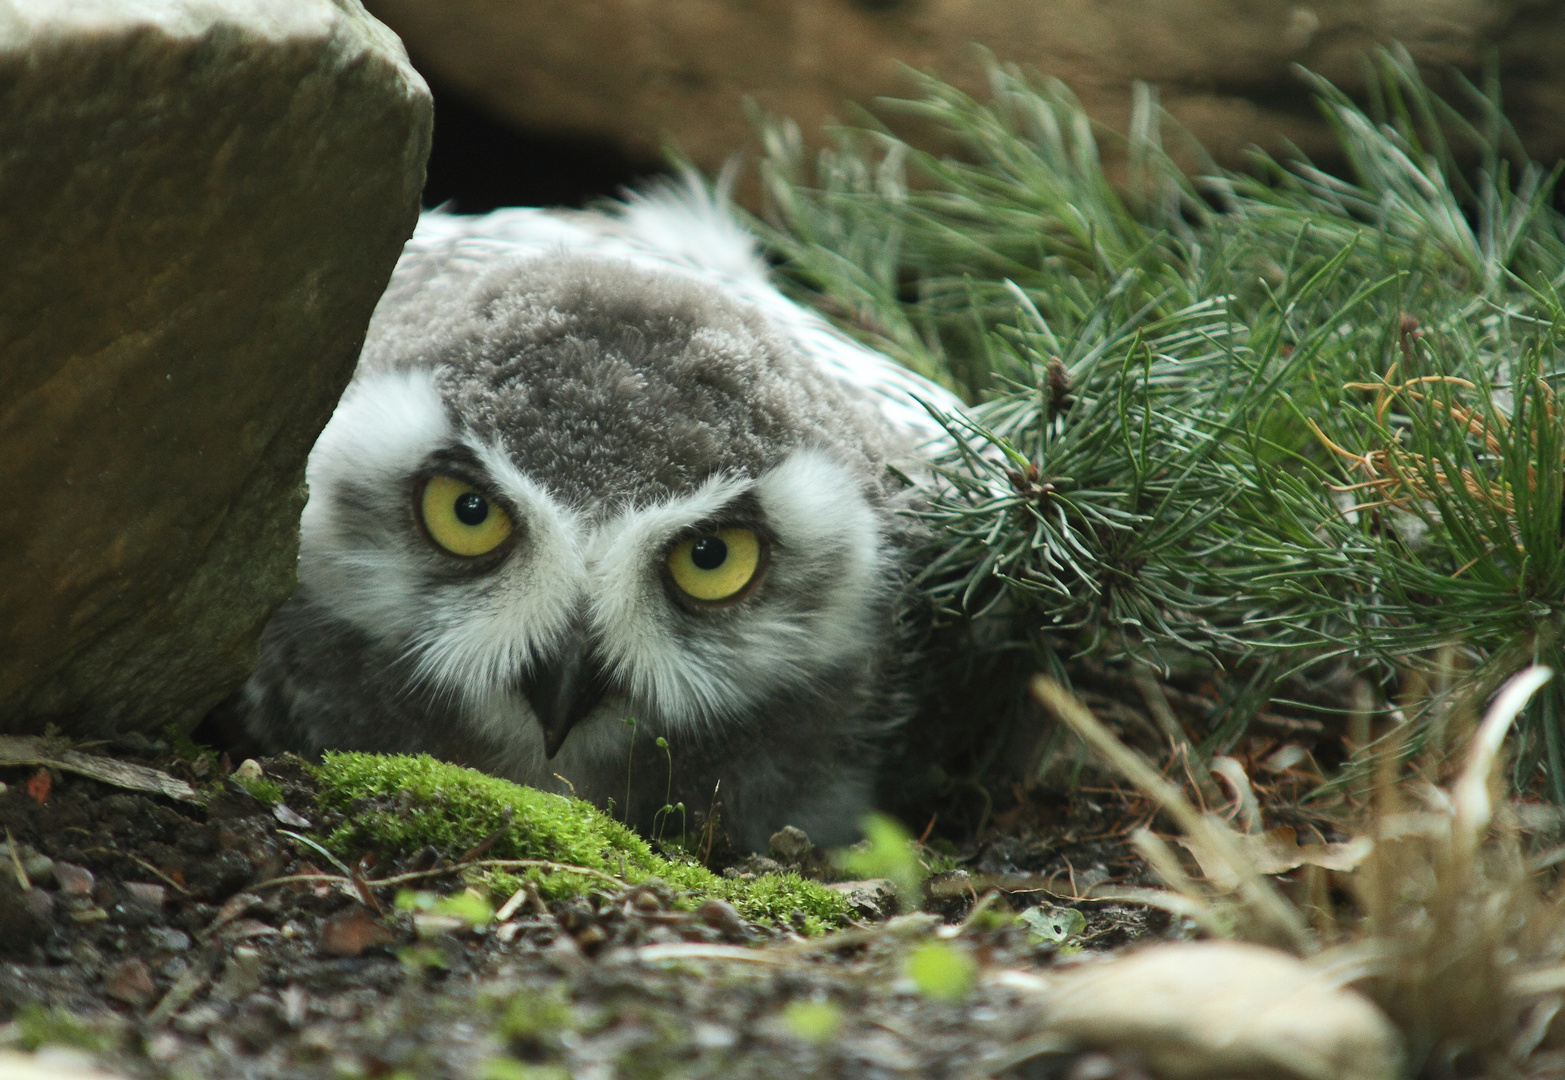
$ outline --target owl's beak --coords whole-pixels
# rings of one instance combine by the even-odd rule
[[[546,757],[553,759],[576,724],[590,714],[603,699],[609,688],[609,680],[600,659],[586,633],[578,630],[572,633],[558,653],[547,661],[536,664],[522,681],[521,688],[532,707],[544,734]]]

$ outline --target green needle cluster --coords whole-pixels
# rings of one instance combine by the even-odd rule
[[[1552,202],[1558,174],[1528,160],[1502,113],[1496,89],[1460,81],[1458,105],[1436,96],[1404,52],[1384,49],[1369,61],[1366,105],[1311,76],[1319,105],[1337,133],[1346,176],[1257,153],[1248,172],[1219,169],[1181,134],[1180,169],[1162,139],[1176,130],[1145,87],[1137,91],[1129,133],[1105,137],[1064,86],[991,64],[991,96],[983,103],[924,75],[915,100],[885,102],[885,116],[911,121],[947,153],[919,151],[873,118],[834,132],[832,147],[809,161],[789,123],[762,120],[768,212],[757,224],[799,295],[831,315],[849,333],[968,398],[970,413],[939,417],[958,438],[937,463],[943,485],[925,511],[935,540],[919,588],[952,620],[1001,611],[1016,629],[994,647],[1033,649],[1035,666],[1061,671],[1060,647],[1166,666],[1182,657],[1266,672],[1263,681],[1336,657],[1377,678],[1389,703],[1405,672],[1440,664],[1473,709],[1507,676],[1530,662],[1563,665],[1565,414],[1557,400],[1565,326],[1565,220]],[[1565,804],[1564,680],[1555,680],[1534,702],[1520,730],[1516,780],[1542,779]],[[1208,749],[1233,743],[1265,693],[1244,712],[1213,718]],[[1398,735],[1412,750],[1434,722],[1435,708],[1410,716]]]

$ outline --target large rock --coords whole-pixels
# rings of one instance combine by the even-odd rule
[[[611,137],[635,157],[654,157],[667,135],[701,166],[713,171],[751,138],[740,102],[748,94],[769,111],[796,119],[809,139],[850,101],[871,105],[877,95],[907,96],[910,86],[896,62],[933,72],[981,96],[984,76],[971,42],[1069,83],[1093,114],[1123,131],[1136,79],[1161,86],[1162,100],[1222,162],[1237,165],[1251,142],[1278,150],[1286,138],[1314,155],[1329,154],[1335,143],[1292,68],[1298,62],[1350,87],[1360,83],[1359,58],[1375,44],[1401,40],[1424,64],[1479,70],[1489,49],[1498,49],[1508,105],[1536,156],[1549,161],[1565,152],[1565,6],[1543,0],[1354,0],[949,0],[608,0],[587,4],[571,0],[368,0],[371,8],[403,37],[421,68],[509,120],[530,128]]]
[[[247,675],[262,624],[293,588],[304,459],[351,373],[371,312],[415,220],[431,124],[431,99],[395,37],[352,0],[0,0],[0,540],[0,732],[28,732],[50,720],[79,733],[191,724]]]

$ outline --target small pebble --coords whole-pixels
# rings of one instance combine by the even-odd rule
[[[145,964],[139,959],[132,958],[114,965],[104,976],[105,991],[109,996],[139,1009],[149,1004],[156,995],[156,986]]]
[[[742,937],[747,935],[747,927],[734,907],[721,899],[711,898],[699,904],[695,911],[696,916],[703,922],[726,935]]]
[[[35,888],[30,890],[23,894],[22,900],[25,907],[34,918],[42,922],[47,922],[53,918],[55,905],[55,899],[52,894]]]
[[[225,1019],[226,1012],[214,1003],[205,1003],[196,1006],[176,1016],[172,1023],[177,1030],[190,1035],[203,1034],[212,1027]]]
[[[21,862],[24,870],[31,882],[35,885],[47,886],[53,883],[55,878],[54,861],[47,856],[37,853],[21,856]]]
[[[797,827],[789,825],[784,827],[769,838],[768,844],[769,852],[784,864],[802,863],[810,854],[814,846],[805,832]]]
[[[296,985],[290,985],[278,994],[284,1009],[284,1020],[290,1026],[297,1029],[301,1027],[308,1016],[309,996],[302,988]]]
[[[91,896],[95,882],[93,874],[85,868],[71,863],[56,861],[53,865],[54,876],[59,883],[62,892],[71,896]]]
[[[151,1060],[163,1063],[171,1062],[182,1052],[183,1043],[175,1033],[164,1031],[152,1036],[146,1043],[146,1054]]]
[[[136,902],[146,907],[160,911],[164,904],[167,890],[164,886],[152,883],[136,882],[125,882],[123,886],[128,895]]]
[[[180,952],[189,949],[191,945],[191,940],[188,934],[181,930],[161,927],[155,927],[148,930],[148,934],[155,946],[161,949],[173,952]]]
[[[310,820],[292,810],[284,804],[278,803],[272,807],[273,816],[280,822],[295,828],[311,828]]]
[[[739,1037],[736,1031],[726,1026],[703,1021],[695,1024],[692,1030],[692,1040],[700,1049],[725,1050],[737,1044]]]
[[[221,1000],[232,1002],[248,996],[262,985],[263,965],[262,954],[259,949],[244,944],[235,947],[218,984],[212,992]]]

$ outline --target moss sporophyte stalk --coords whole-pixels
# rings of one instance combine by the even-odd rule
[[[482,841],[494,837],[479,863],[531,860],[543,865],[505,867],[475,864],[463,877],[498,905],[527,882],[547,899],[567,899],[604,886],[604,876],[632,885],[657,879],[674,888],[678,907],[692,907],[710,896],[729,901],[742,916],[761,922],[791,924],[798,918],[807,933],[818,933],[842,924],[851,916],[847,901],[838,893],[793,874],[769,874],[752,881],[724,879],[692,861],[665,858],[654,853],[645,839],[584,801],[533,789],[429,757],[329,752],[311,769],[319,786],[320,810],[343,814],[343,821],[322,841],[329,850],[350,861],[369,851],[394,858],[431,846],[454,861]]]

